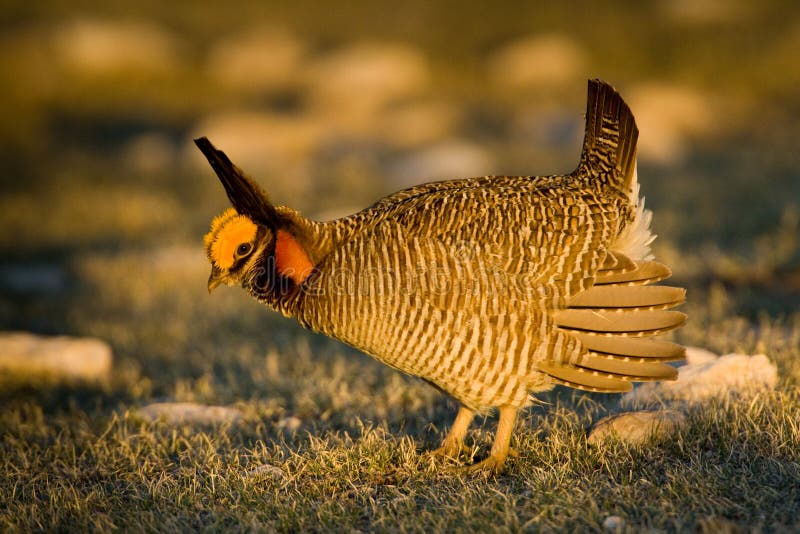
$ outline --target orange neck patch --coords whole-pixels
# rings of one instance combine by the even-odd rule
[[[275,250],[275,260],[278,273],[292,280],[297,284],[301,284],[309,277],[313,270],[313,265],[305,251],[293,235],[286,231],[278,229]]]
[[[221,269],[228,269],[234,264],[235,252],[239,244],[252,242],[257,232],[257,226],[246,216],[238,214],[235,209],[229,208],[212,221],[210,232],[203,238],[209,260]]]

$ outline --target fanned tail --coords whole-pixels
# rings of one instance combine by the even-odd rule
[[[670,276],[671,272],[665,265],[652,261],[634,261],[617,252],[608,255],[595,280],[595,285],[573,296],[565,308],[553,311],[551,315],[561,335],[568,336],[578,341],[582,349],[562,361],[540,362],[539,370],[549,375],[554,382],[579,389],[600,392],[622,392],[631,390],[633,381],[674,380],[677,376],[677,369],[664,363],[684,359],[685,349],[676,343],[646,339],[678,328],[685,323],[686,315],[669,309],[685,302],[685,289],[675,287],[649,285]]]

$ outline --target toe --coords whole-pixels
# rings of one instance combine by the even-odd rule
[[[473,474],[496,475],[502,473],[505,465],[505,459],[501,459],[490,455],[489,457],[478,463],[465,467],[466,472]]]

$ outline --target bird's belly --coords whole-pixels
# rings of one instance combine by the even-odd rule
[[[354,316],[351,322],[331,334],[394,368],[429,381],[471,408],[481,410],[504,405],[523,406],[527,403],[529,390],[542,389],[544,377],[534,369],[543,340],[544,312],[533,312],[523,315],[516,313],[487,316],[461,311],[442,310],[424,303],[418,303],[402,314],[397,314],[392,310],[375,310]]]

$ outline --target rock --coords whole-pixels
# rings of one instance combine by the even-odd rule
[[[283,470],[276,466],[268,464],[264,464],[247,471],[245,475],[248,478],[262,477],[267,476],[276,479],[285,479],[286,475]]]
[[[240,167],[264,169],[275,167],[268,162],[273,159],[288,160],[307,157],[310,151],[315,147],[326,130],[326,125],[306,116],[295,114],[284,114],[255,111],[222,112],[205,118],[194,128],[193,137],[203,135],[209,137],[218,148],[227,152]],[[207,162],[200,157],[196,158],[207,166]],[[192,144],[191,148],[197,153],[196,147]]]
[[[606,417],[596,423],[588,438],[590,444],[598,444],[609,438],[614,437],[624,442],[636,445],[643,444],[652,439],[661,440],[670,436],[685,423],[685,416],[681,413],[674,410],[662,410],[658,411],[643,411],[624,413]]]
[[[139,254],[134,261],[138,262],[145,269],[153,270],[155,275],[164,274],[171,276],[194,274],[195,272],[206,273],[208,269],[207,258],[203,249],[193,245],[169,245],[150,249]]]
[[[427,86],[429,79],[429,70],[426,58],[419,50],[410,46],[397,44],[358,44],[335,51],[320,58],[307,71],[307,80],[312,99],[317,106],[340,117],[350,114],[373,113],[389,102],[418,94]]]
[[[653,83],[648,83],[624,91],[626,100],[635,115],[640,134],[637,147],[639,155],[644,159],[664,165],[680,163],[685,156],[692,138],[709,132],[719,125],[714,120],[715,114],[715,104],[709,97],[690,87]]]
[[[110,373],[112,360],[112,348],[106,343],[98,339],[90,338],[76,338],[63,336],[55,337],[45,337],[23,332],[0,333],[0,371],[23,378],[43,376],[59,379],[92,381],[106,379]]]
[[[161,172],[167,172],[174,168],[177,161],[176,147],[172,141],[165,133],[151,132],[136,136],[124,145],[121,152],[121,157],[125,166],[143,174],[153,174]]]
[[[290,416],[282,419],[277,423],[277,427],[286,431],[293,432],[297,430],[301,427],[302,423],[301,419],[295,416]]]
[[[584,125],[581,117],[576,117],[571,109],[556,107],[542,107],[538,105],[521,105],[519,110],[509,121],[511,137],[514,142],[526,147],[535,147],[539,150],[551,150],[566,151],[574,147],[578,139],[583,135]]]
[[[422,183],[427,181],[490,174],[492,167],[492,159],[489,153],[481,147],[466,141],[458,140],[450,140],[419,150],[399,159],[390,166],[389,173],[396,184],[403,187]]]
[[[656,4],[658,10],[665,19],[684,25],[690,25],[695,26],[725,24],[739,22],[753,16],[754,4],[746,2],[734,2],[723,0],[662,0]]]
[[[488,80],[502,88],[516,90],[526,90],[543,87],[559,87],[586,77],[583,73],[585,62],[585,53],[575,41],[566,35],[558,34],[543,35],[527,37],[512,43],[494,54],[487,64]]]
[[[210,51],[206,66],[209,75],[224,85],[243,92],[256,93],[290,88],[297,83],[298,72],[306,51],[306,45],[293,36],[285,32],[270,28],[256,28],[243,33],[238,33],[215,44]]]
[[[628,405],[636,404],[659,403],[665,401],[682,401],[690,403],[699,402],[709,398],[718,396],[751,394],[760,390],[774,388],[777,383],[777,367],[763,354],[756,355],[730,354],[719,357],[703,349],[687,348],[687,364],[678,368],[678,379],[674,381],[644,384],[624,395],[621,402]]]
[[[411,103],[391,108],[381,115],[380,119],[376,125],[374,135],[384,139],[391,145],[404,148],[417,147],[439,141],[452,132],[460,118],[459,108],[449,103],[438,101],[424,101]]]
[[[242,412],[237,409],[223,406],[208,406],[190,402],[161,402],[150,404],[136,411],[136,415],[149,422],[162,420],[171,425],[192,424],[213,425],[239,422],[243,416]]]
[[[77,73],[92,77],[105,74],[126,74],[130,71],[149,74],[168,74],[174,71],[180,61],[178,45],[175,38],[165,29],[152,23],[115,21],[91,18],[78,18],[65,23],[55,31],[53,47],[60,62]]]
[[[605,518],[602,525],[605,531],[610,532],[617,534],[621,534],[624,530],[625,526],[625,520],[619,516],[613,515]]]
[[[701,365],[713,362],[718,359],[718,355],[706,349],[695,347],[686,347],[685,361],[687,365]]]

